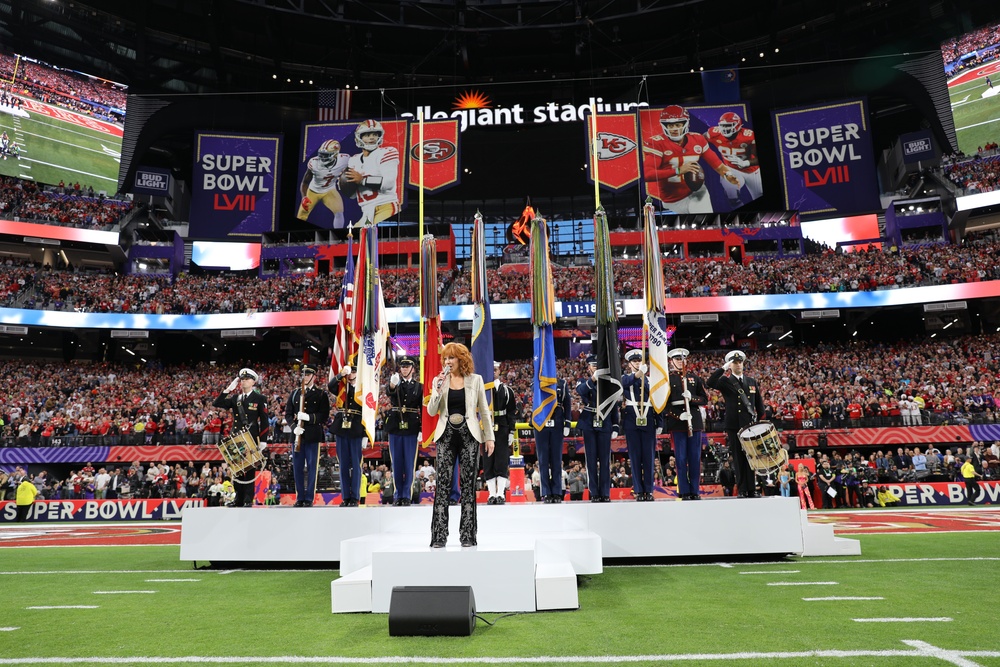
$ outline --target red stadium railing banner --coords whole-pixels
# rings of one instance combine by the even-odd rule
[[[180,520],[185,508],[205,506],[205,500],[200,498],[181,499],[98,500],[94,499],[36,501],[28,515],[28,521],[36,522],[91,521],[135,521]],[[1,501],[0,506],[0,523],[14,522],[16,515],[16,504],[12,501]]]
[[[278,135],[223,134],[200,132],[195,137],[194,165],[192,179],[190,217],[190,236],[194,238],[213,239],[250,236],[259,239],[260,234],[277,230],[278,188],[283,137]]]
[[[423,159],[424,187],[425,192],[436,192],[460,184],[461,165],[459,124],[457,119],[423,121],[423,142],[421,150],[420,123],[414,121],[409,124],[409,148],[407,157],[409,164],[408,186],[416,190],[420,185],[420,159],[422,153]]]
[[[826,218],[881,210],[867,103],[862,98],[818,106],[773,110],[772,117],[786,209],[798,211],[803,218]]]
[[[594,125],[594,118],[588,114],[586,124],[586,137],[589,159],[587,174],[588,183],[593,184],[594,165],[595,155],[598,162],[596,173],[602,187],[609,190],[618,191],[630,187],[639,180],[640,172],[641,148],[639,144],[637,117],[635,113],[615,114],[607,114],[597,113],[596,118],[596,151],[589,149]]]

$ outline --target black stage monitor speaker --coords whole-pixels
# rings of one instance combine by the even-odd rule
[[[398,586],[393,588],[390,601],[389,618],[389,636],[470,636],[475,626],[475,604],[473,591],[470,586]]]

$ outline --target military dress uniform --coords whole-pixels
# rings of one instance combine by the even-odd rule
[[[331,394],[337,395],[342,383],[346,383],[346,400],[334,417],[333,428],[340,468],[342,507],[354,507],[359,505],[362,479],[361,466],[362,462],[364,439],[366,435],[362,420],[361,408],[355,400],[355,384],[351,383],[344,377],[339,375],[330,380],[328,387]]]
[[[578,422],[578,427],[582,433],[588,473],[588,485],[591,502],[610,502],[611,476],[610,466],[612,431],[617,432],[619,415],[616,405],[606,419],[602,420],[597,416],[598,394],[597,385],[591,377],[579,381],[575,389],[582,400],[582,407]]]
[[[233,414],[233,433],[246,428],[258,444],[266,437],[269,431],[269,419],[266,400],[255,386],[249,393],[238,392],[230,396],[224,389],[213,402],[213,407],[232,410]],[[256,470],[251,467],[240,473],[234,475],[235,499],[233,504],[237,507],[252,507]],[[238,373],[241,379],[252,378],[256,384],[258,376],[252,369],[244,368]]]
[[[535,432],[536,453],[541,480],[540,487],[541,494],[545,503],[557,503],[563,501],[562,476],[562,457],[565,433],[568,428],[568,419],[570,415],[570,396],[567,384],[564,379],[558,379],[556,386],[556,404],[548,420],[540,431]]]
[[[510,447],[511,437],[516,425],[516,398],[512,389],[495,378],[493,393],[493,414],[495,447],[493,453],[485,457],[483,464],[484,475],[489,493],[488,504],[504,504],[509,474]]]
[[[626,373],[622,378],[624,405],[622,412],[622,423],[632,470],[633,490],[637,501],[653,501],[656,440],[656,431],[660,418],[649,403],[649,382],[647,377],[636,378],[635,373]],[[637,352],[642,359],[642,353],[633,349],[626,358],[631,360]]]
[[[386,422],[394,488],[392,505],[403,506],[411,504],[410,492],[413,482],[416,456],[419,444],[418,439],[421,430],[423,401],[423,387],[415,375],[410,380],[393,375],[399,382],[393,386],[391,382],[387,393],[390,401],[391,408]],[[414,363],[409,357],[402,357],[396,361],[400,366]]]
[[[725,401],[725,413],[724,426],[727,436],[727,444],[734,463],[738,492],[741,497],[756,497],[756,473],[751,467],[738,437],[740,430],[756,422],[764,413],[765,408],[759,386],[756,380],[745,375],[738,377],[722,367],[715,370],[706,382],[708,386],[721,392]],[[729,362],[736,358],[745,359],[745,355],[737,350],[727,354],[726,361]]]
[[[296,491],[295,507],[312,506],[314,501],[318,472],[318,464],[320,444],[325,435],[324,427],[329,418],[330,406],[328,393],[313,384],[303,392],[301,386],[292,391],[285,406],[285,419],[288,424],[298,424],[299,407],[309,418],[302,420],[302,431],[298,447],[293,447],[292,457],[293,473]],[[303,365],[303,372],[315,375],[317,370],[315,366]]]
[[[698,499],[700,495],[701,458],[704,424],[701,407],[708,404],[708,397],[704,382],[692,372],[686,370],[682,373],[671,369],[669,376],[670,393],[667,405],[662,415],[664,431],[670,434],[677,465],[678,495],[685,499]],[[668,353],[671,358],[688,357],[688,351],[682,348],[676,348]],[[682,418],[687,410],[690,414],[690,435],[688,421]],[[685,380],[690,397],[686,402],[684,397]]]

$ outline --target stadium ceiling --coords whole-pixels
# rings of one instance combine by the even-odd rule
[[[772,0],[765,2],[734,2],[727,0],[271,0],[0,0],[0,41],[10,50],[125,83],[138,93],[175,92],[193,93],[271,91],[284,87],[356,85],[367,88],[624,76],[739,65],[744,57],[758,69],[881,53],[933,49],[940,41],[996,17],[992,4],[969,0],[943,0],[927,3],[908,0],[847,0],[823,4],[808,0]]]

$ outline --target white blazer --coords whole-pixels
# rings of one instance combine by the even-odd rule
[[[494,429],[492,412],[487,402],[483,379],[479,374],[471,374],[464,377],[465,389],[465,412],[466,422],[472,435],[476,441],[482,443],[489,440],[494,440]],[[428,411],[431,415],[435,414],[439,417],[433,440],[438,440],[446,428],[448,416],[448,408],[449,382],[445,381],[443,385],[443,391],[439,394],[433,386],[427,406]]]

